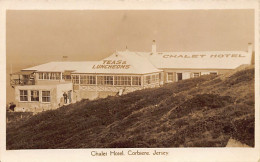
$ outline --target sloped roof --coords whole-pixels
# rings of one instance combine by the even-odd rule
[[[91,68],[92,69],[86,68],[82,68],[75,71],[74,73],[97,73],[102,74],[106,73],[115,74],[115,73],[120,74],[144,74],[157,72],[161,72],[162,70],[157,69],[147,58],[135,52],[131,52],[127,50],[127,51],[116,52],[110,56],[102,60],[95,63]]]
[[[155,53],[147,52],[134,52],[126,50],[127,51],[115,52],[110,56],[100,61],[86,61],[64,62],[51,62],[29,68],[23,69],[22,71],[54,72],[72,71],[72,73],[88,73],[107,74],[105,73],[114,74],[144,74],[158,72],[162,71],[161,69],[165,69],[169,68],[174,69],[233,69],[243,64],[250,64],[252,55],[246,52],[242,51],[214,51],[192,52],[159,52]]]
[[[79,69],[85,68],[89,69],[93,66],[92,65],[96,63],[98,61],[81,61],[69,62],[65,61],[67,62],[51,62],[43,64],[29,68],[23,69],[21,70],[25,71],[30,70],[34,70],[38,72],[58,72],[71,71],[75,71]]]
[[[252,55],[248,53],[243,51],[204,51],[202,52],[160,52],[156,53],[146,52],[137,52],[141,55],[144,56],[156,67],[160,69],[172,68],[175,69],[233,69],[243,64],[250,64]]]
[[[24,69],[21,71],[29,71],[33,70],[39,72],[59,72],[72,71],[72,73],[86,73],[109,74],[144,74],[158,72],[163,71],[158,69],[147,59],[147,58],[135,52],[125,51],[121,52],[116,52],[110,56],[100,61],[93,61],[71,62],[51,62],[44,64],[43,64],[29,68]]]

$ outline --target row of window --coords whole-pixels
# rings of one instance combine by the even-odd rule
[[[61,78],[61,73],[59,72],[41,72],[37,73],[39,74],[39,79],[44,80],[60,80]]]
[[[141,85],[141,77],[139,76],[104,76],[84,75],[72,75],[71,78],[64,75],[62,75],[62,79],[72,79],[73,84],[92,85],[112,85],[129,86],[133,85],[136,86]],[[44,80],[60,80],[61,78],[61,73],[57,72],[39,72],[39,79]],[[153,75],[149,75],[145,77],[145,83],[147,84],[151,84],[159,81],[159,74],[155,74]]]
[[[65,75],[64,73],[56,72],[39,72],[38,75],[38,79],[43,80],[60,80],[61,78],[62,75],[62,79],[65,80],[71,80],[71,75]]]
[[[201,75],[214,74],[215,74],[216,76],[217,72],[194,72],[192,73],[189,72],[185,73],[176,73],[176,80],[181,80],[191,78],[195,78],[201,76]],[[174,73],[172,72],[168,72],[167,75],[167,81],[173,82],[175,77],[174,78]]]
[[[136,86],[141,85],[141,77],[139,76],[101,76],[83,75],[72,75],[72,80],[73,84],[90,85],[119,85],[121,86],[126,85],[130,86],[132,85]]]
[[[20,90],[20,101],[29,101],[29,96],[30,98],[30,102],[31,101],[39,102],[40,96],[39,90]],[[41,91],[42,95],[41,94],[42,102],[50,102],[51,100],[50,91]],[[30,92],[30,96],[29,95]]]
[[[96,83],[100,85],[131,85],[131,76],[97,76],[97,82],[96,80],[96,76],[88,75],[72,75],[72,79],[73,83],[76,84],[91,85],[95,85]],[[38,79],[43,80],[60,80],[61,78],[61,73],[59,72],[38,72],[39,76]],[[153,75],[149,75],[145,77],[145,82],[146,84],[150,84],[158,81],[159,79],[159,74],[155,74]],[[132,85],[141,85],[141,78],[136,76],[132,76]],[[168,80],[169,81],[173,81],[174,79],[174,77],[173,72],[169,72],[168,74],[167,72]],[[199,72],[194,72],[196,73],[192,73],[192,77],[198,77],[204,74],[202,74]],[[62,75],[62,79],[66,80],[70,80],[71,78],[71,76],[69,75]],[[218,74],[215,72],[209,72],[209,74]],[[115,80],[115,82],[112,81]]]
[[[159,74],[152,74],[154,75],[149,75],[145,76],[145,84],[149,84],[158,83],[159,81]]]

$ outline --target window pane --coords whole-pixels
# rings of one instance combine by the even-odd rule
[[[39,73],[39,79],[43,79],[43,73]]]
[[[43,73],[44,75],[44,79],[49,79],[49,73]]]
[[[50,73],[50,79],[55,80],[55,73]]]
[[[132,77],[132,85],[141,85],[141,77],[134,77],[136,76]]]
[[[96,77],[94,76],[88,76],[88,84],[96,84]]]
[[[150,84],[151,82],[151,76],[146,76],[145,78],[145,82],[146,84]]]
[[[156,74],[156,82],[159,82],[159,74]]]
[[[168,79],[167,77],[168,81],[173,81],[173,73],[167,73],[168,77]]]
[[[104,76],[105,81],[104,79],[105,86],[106,85],[113,85],[113,76]]]
[[[193,73],[194,77],[199,77],[199,73],[194,73],[194,75]]]
[[[50,91],[42,91],[42,102],[50,102]]]
[[[155,81],[155,75],[152,75],[152,83],[156,82]]]
[[[28,101],[28,94],[27,90],[20,90],[20,101]]]
[[[39,91],[35,90],[32,90],[31,93],[31,101],[39,101]]]
[[[98,85],[103,85],[103,80],[104,82],[103,76],[97,76],[97,81]]]
[[[87,84],[87,76],[85,75],[80,75],[80,84]]]
[[[79,84],[79,75],[72,75],[72,80],[73,84]]]
[[[61,74],[59,73],[55,73],[56,80],[60,80],[61,78]]]

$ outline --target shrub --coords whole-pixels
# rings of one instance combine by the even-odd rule
[[[187,115],[192,112],[199,110],[206,109],[211,109],[223,107],[227,104],[232,102],[233,101],[231,97],[229,96],[221,96],[214,94],[199,94],[193,97],[193,98],[186,101],[170,113],[172,114],[168,117],[171,119]]]

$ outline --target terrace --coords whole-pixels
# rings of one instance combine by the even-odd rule
[[[34,71],[21,71],[19,72],[15,72],[17,73],[10,74],[10,85],[13,87],[17,85],[35,85]]]

